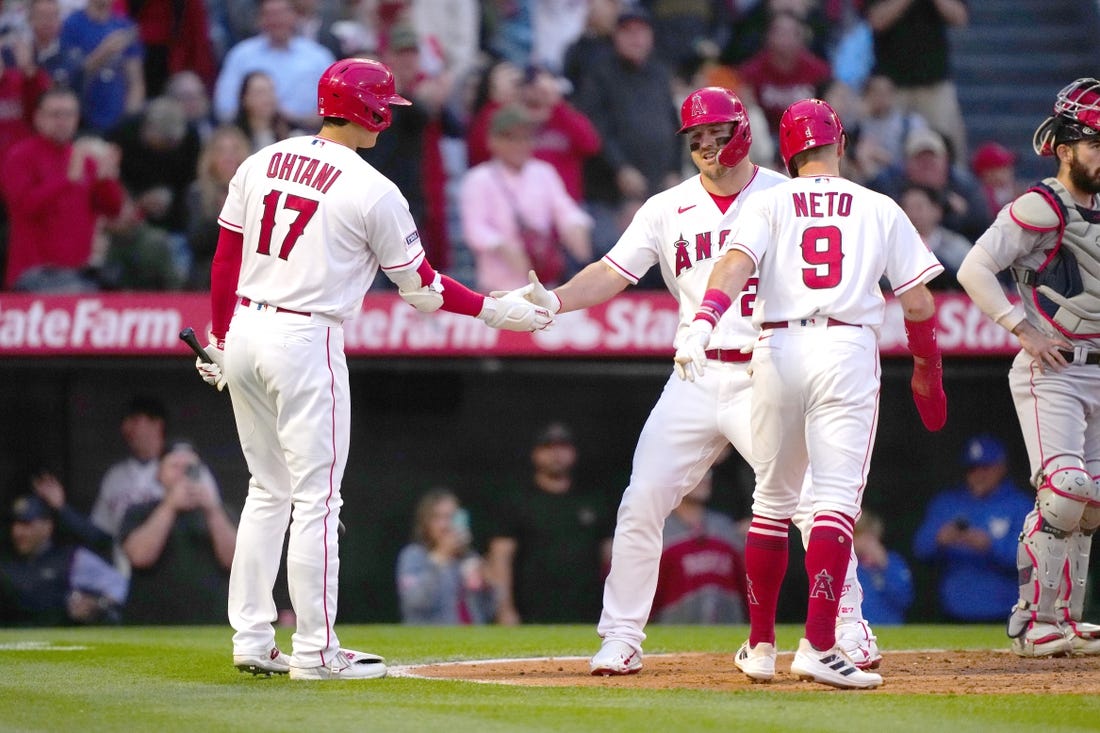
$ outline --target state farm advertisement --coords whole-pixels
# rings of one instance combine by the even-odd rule
[[[344,323],[346,352],[353,357],[385,357],[670,358],[678,319],[676,303],[666,292],[628,292],[598,307],[559,316],[551,329],[533,334],[496,331],[477,320],[448,313],[420,314],[393,293],[369,294],[358,317]],[[205,294],[139,293],[68,296],[42,296],[0,293],[0,357],[137,356],[189,356],[190,352],[177,336],[181,329],[190,325],[202,337],[209,325],[209,299]],[[946,356],[1007,356],[1019,350],[1016,339],[993,323],[963,294],[937,294],[939,343]],[[889,356],[908,356],[901,312],[896,301],[890,301],[881,334],[882,354]]]

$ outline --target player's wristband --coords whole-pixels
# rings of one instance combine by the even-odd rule
[[[706,291],[694,320],[704,320],[709,322],[712,327],[716,327],[723,314],[727,311],[732,303],[732,298],[721,289],[711,288]]]

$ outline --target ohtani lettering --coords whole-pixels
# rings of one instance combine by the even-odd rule
[[[311,157],[307,156],[277,152],[271,158],[266,172],[267,177],[280,179],[308,186],[322,193],[326,193],[341,174],[342,170]]]
[[[844,192],[829,191],[825,192],[795,192],[791,194],[796,217],[809,217],[818,218],[835,216],[846,217],[850,215],[852,203],[852,194]]]

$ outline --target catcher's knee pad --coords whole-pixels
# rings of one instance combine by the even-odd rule
[[[1096,503],[1090,503],[1085,507],[1080,524],[1081,532],[1091,537],[1100,526],[1100,504]]]
[[[1044,522],[1050,528],[1066,534],[1079,529],[1087,506],[1099,498],[1097,484],[1086,469],[1083,461],[1077,457],[1065,455],[1052,459],[1046,464],[1038,477],[1037,505]]]

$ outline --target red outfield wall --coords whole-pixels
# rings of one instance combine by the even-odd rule
[[[475,320],[447,313],[421,315],[393,293],[368,294],[359,316],[344,325],[347,354],[357,357],[506,357],[653,358],[672,357],[671,345],[678,320],[677,303],[665,292],[633,292],[587,310],[560,316],[551,330],[532,334],[496,331]],[[207,294],[149,293],[106,294],[91,296],[42,296],[6,293],[0,296],[0,356],[184,356],[190,352],[177,338],[182,327],[192,326],[198,334],[206,333],[209,319],[209,300]],[[1016,339],[989,320],[964,294],[937,294],[939,343],[946,356],[1007,356],[1019,350]],[[882,331],[882,354],[889,356],[908,356],[899,304],[891,299]]]

